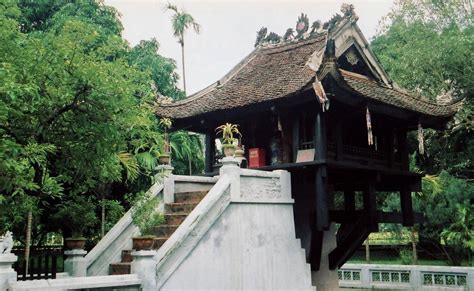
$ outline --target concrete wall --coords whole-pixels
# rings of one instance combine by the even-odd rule
[[[263,290],[276,289],[298,289],[315,290],[311,286],[310,267],[306,264],[304,251],[301,247],[300,241],[295,238],[294,230],[292,204],[264,204],[232,203],[219,219],[215,222],[196,247],[163,286],[161,290],[186,289],[232,289],[236,290],[249,289]]]
[[[159,290],[211,290],[242,290],[246,289],[259,290],[279,289],[284,290],[316,290],[311,284],[310,266],[306,262],[305,253],[301,246],[300,240],[296,239],[293,214],[293,201],[291,197],[291,184],[289,172],[284,171],[264,172],[240,169],[234,165],[231,159],[222,166],[219,180],[213,188],[157,253],[157,286]]]

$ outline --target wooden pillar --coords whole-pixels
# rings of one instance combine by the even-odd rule
[[[292,141],[293,153],[293,162],[296,162],[297,155],[300,145],[300,135],[299,137],[300,131],[299,114],[297,114],[294,116],[293,123],[293,130],[292,128],[293,134],[292,132],[293,137]]]
[[[336,124],[336,160],[341,161],[339,160],[343,160],[343,146],[342,127],[342,120],[338,120]]]
[[[392,168],[394,167],[395,157],[394,138],[394,134],[392,130],[391,129],[387,136],[388,140],[387,147],[387,155],[389,167]]]
[[[211,173],[213,169],[215,153],[215,132],[213,131],[209,131],[211,132],[206,133],[205,140],[205,172],[207,173]]]
[[[413,226],[414,222],[413,208],[412,203],[411,193],[409,185],[402,185],[402,187],[400,193],[400,199],[402,215],[402,222],[403,226]]]
[[[407,136],[407,132],[404,130],[402,130],[397,133],[397,135],[398,147],[402,166],[402,170],[408,171],[409,169],[409,160],[408,151]]]
[[[369,230],[372,232],[377,232],[378,230],[378,217],[376,200],[376,196],[375,179],[369,177],[369,181],[367,186],[365,190],[364,189],[363,201],[365,214],[367,215],[367,221],[369,224]]]
[[[328,229],[330,224],[329,213],[329,209],[327,183],[327,171],[326,164],[322,164],[316,168],[315,177],[315,214],[316,230],[320,231]],[[326,118],[325,114],[318,110],[316,114],[314,127],[315,131],[314,135],[315,155],[315,160],[326,160],[327,139],[326,130]]]
[[[344,201],[345,211],[348,212],[354,212],[355,210],[355,194],[354,190],[345,190],[344,193]]]

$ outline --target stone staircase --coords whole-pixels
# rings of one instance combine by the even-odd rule
[[[158,250],[174,232],[189,214],[199,203],[209,191],[193,191],[191,192],[180,192],[174,193],[175,197],[175,203],[165,203],[164,215],[165,217],[165,223],[161,225],[154,227],[154,235],[158,236],[154,240],[153,249]],[[131,254],[132,250],[122,250],[120,262],[110,264],[109,275],[116,275],[131,274],[131,262],[134,260]]]

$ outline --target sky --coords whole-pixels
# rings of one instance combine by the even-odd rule
[[[354,4],[356,14],[360,17],[357,23],[368,40],[375,35],[379,21],[388,13],[393,5],[393,0],[354,0],[350,1],[324,0],[256,0],[252,1],[248,0],[175,0],[170,2],[190,13],[201,26],[201,31],[199,35],[190,30],[185,34],[185,57],[187,96],[204,88],[218,80],[234,67],[237,63],[253,50],[257,31],[264,26],[268,28],[268,32],[273,31],[281,35],[290,27],[294,29],[298,17],[302,12],[307,14],[310,23],[316,20],[327,21],[336,13],[340,11],[341,4],[345,2]],[[105,0],[105,4],[115,7],[121,15],[121,20],[124,27],[123,36],[133,47],[141,40],[156,38],[160,44],[159,54],[177,61],[177,73],[182,76],[181,57],[181,48],[172,32],[171,21],[172,13],[164,8],[169,1],[155,0]]]

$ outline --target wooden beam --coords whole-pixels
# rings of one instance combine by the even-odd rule
[[[357,220],[365,214],[363,210],[350,211],[340,210],[330,210],[330,218],[331,222],[340,223],[342,228],[343,225],[352,223]],[[403,223],[403,214],[400,212],[389,212],[377,211],[377,214],[379,223]],[[422,223],[424,220],[423,214],[414,212],[413,214],[415,223]]]
[[[331,270],[335,270],[343,265],[363,243],[370,233],[369,226],[368,228],[369,223],[368,216],[364,215],[354,222],[354,225],[348,235],[346,235],[345,239],[339,242],[337,246],[328,256],[329,260],[329,267]]]
[[[212,172],[214,163],[215,149],[215,132],[213,131],[208,131],[210,132],[206,133],[205,140],[205,172],[208,173]]]
[[[318,231],[329,229],[329,201],[327,185],[327,172],[326,165],[323,164],[316,168],[315,179],[315,220],[316,225],[315,226]],[[326,160],[327,146],[326,123],[326,115],[318,109],[315,118],[314,134],[315,154],[315,160]]]
[[[293,130],[292,128],[293,134],[293,139],[292,143],[293,151],[293,162],[296,162],[297,154],[298,151],[300,146],[300,137],[299,135],[300,131],[299,114],[295,114],[293,117]]]
[[[402,170],[409,171],[409,156],[408,149],[407,136],[407,132],[403,130],[402,130],[397,133],[397,137],[398,147],[399,152],[402,166]]]
[[[311,268],[311,270],[316,271],[320,270],[320,265],[322,254],[322,248],[324,232],[323,231],[319,231],[313,230],[311,233],[311,238],[309,254],[309,261]]]
[[[344,193],[344,206],[346,211],[348,212],[355,211],[355,191],[353,190],[345,190]]]
[[[401,209],[403,217],[403,223],[401,223],[405,226],[413,226],[414,222],[414,218],[412,202],[411,193],[410,188],[406,185],[402,185],[402,188],[400,192],[400,197]]]
[[[377,232],[378,230],[378,216],[376,200],[375,177],[373,178],[369,178],[369,181],[367,187],[363,192],[363,200],[364,210],[368,218],[368,221],[370,225],[369,230],[373,232]]]
[[[342,124],[342,120],[338,119],[337,123],[336,124],[336,160],[343,160],[343,149]]]
[[[389,133],[387,134],[388,142],[387,152],[388,162],[388,166],[393,169],[395,165],[395,145],[393,140],[394,136],[393,130],[390,129]]]

